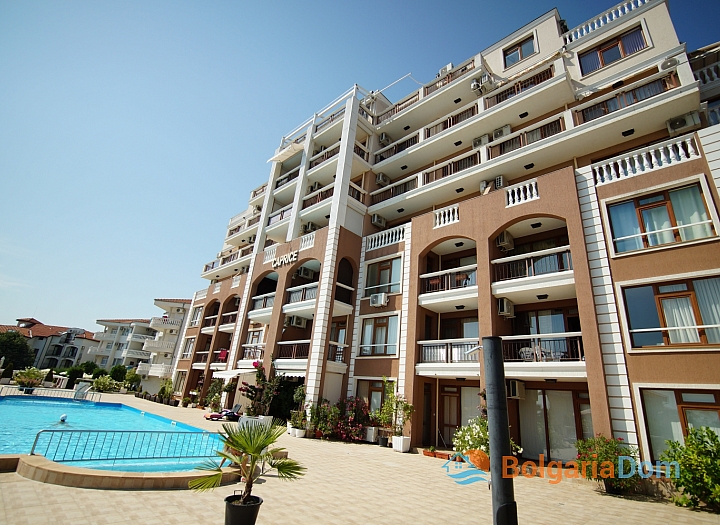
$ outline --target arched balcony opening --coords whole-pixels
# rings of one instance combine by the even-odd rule
[[[309,352],[312,334],[312,322],[315,312],[321,266],[319,261],[312,259],[300,263],[292,274],[285,292],[284,303],[282,309],[284,316],[284,326],[276,354],[278,359],[307,359]]]
[[[496,334],[503,338],[503,353],[505,362],[548,362],[583,361],[584,357],[572,258],[566,222],[560,218],[541,216],[522,220],[506,227],[490,239],[492,293],[497,301],[498,322],[494,323]]]

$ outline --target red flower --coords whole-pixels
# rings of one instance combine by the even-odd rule
[[[622,437],[618,437],[617,440],[620,441],[624,441],[624,439]]]

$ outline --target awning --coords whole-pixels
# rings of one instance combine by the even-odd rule
[[[231,379],[245,373],[254,373],[254,369],[246,369],[242,368],[240,369],[236,369],[221,371],[213,372],[213,378]]]
[[[267,161],[270,162],[276,161],[281,162],[287,160],[299,151],[302,151],[304,147],[304,143],[298,143],[292,142],[283,149],[277,153],[270,159]]]

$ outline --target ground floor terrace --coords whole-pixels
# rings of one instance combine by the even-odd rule
[[[255,486],[254,493],[265,499],[258,522],[268,524],[362,524],[379,522],[428,524],[447,523],[492,523],[490,491],[484,482],[458,486],[447,474],[443,460],[415,454],[401,454],[377,446],[292,438],[286,434],[279,443],[288,449],[290,455],[308,468],[305,478],[294,482],[284,482],[271,475]],[[197,525],[224,523],[224,497],[232,493],[233,486],[221,488],[211,493],[198,494],[187,491],[117,491],[82,489],[51,485],[28,480],[14,473],[0,473],[0,522],[16,525],[53,523],[59,525],[79,523],[166,525],[191,523]],[[720,516],[678,508],[666,501],[642,497],[628,498],[606,495],[592,482],[564,481],[554,486],[538,477],[517,479],[514,484],[520,523],[551,524],[568,521],[574,523],[603,523],[719,524]],[[202,410],[160,405],[128,396],[103,394],[103,401],[121,402],[209,430],[216,430],[221,424],[204,421]]]

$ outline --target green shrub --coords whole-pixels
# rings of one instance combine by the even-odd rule
[[[105,374],[100,376],[93,381],[93,389],[97,392],[109,392],[118,391],[122,384],[114,380],[111,376]]]
[[[126,388],[131,389],[129,390],[135,389],[139,386],[142,380],[141,375],[137,374],[135,370],[128,370],[124,380]]]
[[[623,467],[619,462],[620,456],[632,457],[639,463],[638,448],[623,443],[622,438],[614,439],[599,434],[595,437],[577,440],[576,445],[578,451],[577,462],[581,466],[583,461],[591,465],[596,462],[597,468],[588,467],[583,469],[586,478],[604,482],[607,488],[622,491],[632,491],[637,487],[640,480],[637,470],[632,476],[621,478],[619,476]],[[602,476],[603,462],[610,462],[613,466],[613,477],[607,478]]]
[[[172,397],[173,393],[173,385],[172,380],[166,379],[162,382],[158,391],[157,396],[163,399]]]
[[[92,378],[95,379],[96,379],[102,376],[108,375],[108,373],[105,369],[99,368],[92,373]]]
[[[720,511],[720,437],[711,429],[707,427],[689,429],[684,445],[675,441],[667,441],[668,448],[660,457],[661,461],[676,462],[679,466],[679,473],[675,472],[673,467],[669,467],[673,472],[666,472],[677,490],[682,490],[681,494],[676,495],[672,498],[677,506],[697,507],[702,502],[715,511]]]
[[[15,373],[15,381],[18,386],[31,388],[40,386],[45,376],[40,370],[34,367],[30,367]]]
[[[66,386],[67,389],[74,389],[75,383],[77,379],[82,377],[84,373],[84,369],[80,366],[74,366],[68,370],[67,374],[68,380]]]
[[[110,377],[116,381],[121,382],[125,380],[127,374],[127,370],[125,366],[119,364],[112,367],[110,371]]]
[[[466,454],[468,450],[481,450],[489,455],[489,445],[488,422],[486,418],[478,417],[469,420],[467,425],[462,426],[456,430],[453,439],[453,450],[462,454]]]

